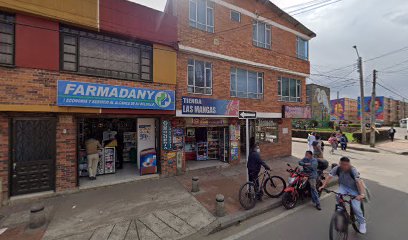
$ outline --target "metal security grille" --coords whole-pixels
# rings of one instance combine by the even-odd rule
[[[13,15],[7,14],[3,12],[0,12],[0,64],[5,65],[14,65],[14,53],[15,45],[15,19]]]
[[[62,58],[61,65],[61,70],[77,72],[85,74],[138,81],[152,81],[152,60],[153,50],[151,46],[131,41],[124,40],[101,34],[65,27],[61,27],[62,51],[61,56]]]
[[[55,186],[55,169],[56,147],[56,127],[55,120],[51,118],[40,118],[38,119],[14,119],[13,122],[12,155],[11,178],[11,194],[16,195],[44,191],[53,190]]]

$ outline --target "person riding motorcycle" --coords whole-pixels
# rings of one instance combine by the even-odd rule
[[[261,159],[260,152],[260,148],[255,143],[255,139],[251,137],[250,142],[250,154],[249,154],[247,166],[248,170],[248,175],[249,181],[254,183],[255,184],[255,188],[258,195],[256,196],[258,200],[262,200],[263,192],[261,189],[259,192],[259,181],[258,176],[262,165],[265,169],[270,170],[270,167]]]
[[[333,177],[338,177],[339,187],[338,192],[342,194],[349,194],[357,196],[352,202],[352,206],[357,218],[358,223],[360,224],[359,228],[359,232],[363,234],[367,233],[366,226],[366,220],[363,213],[361,206],[361,201],[363,201],[365,197],[365,187],[359,173],[356,168],[351,165],[350,159],[346,157],[342,157],[340,160],[339,166],[332,168],[329,175],[323,183],[323,185],[318,189],[321,190],[331,181]]]
[[[300,162],[299,160],[299,165],[303,167],[303,172],[309,175],[308,179],[309,185],[310,183],[310,188],[312,200],[316,208],[316,209],[321,210],[319,195],[317,190],[316,185],[318,174],[317,167],[318,169],[318,161],[314,158],[313,157],[313,153],[310,151],[306,151],[305,156]]]

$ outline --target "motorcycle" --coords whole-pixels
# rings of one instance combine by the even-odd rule
[[[310,186],[308,179],[309,176],[301,171],[299,167],[293,169],[290,164],[286,164],[290,167],[286,170],[290,175],[288,179],[288,187],[286,187],[282,196],[282,204],[286,209],[290,209],[294,208],[299,200],[304,200],[311,197]],[[318,175],[316,183],[316,188],[319,189],[322,185],[325,178],[323,172],[327,167],[328,163],[324,160],[322,160],[326,162],[319,162],[318,171]],[[321,191],[318,191],[319,195],[321,195]]]

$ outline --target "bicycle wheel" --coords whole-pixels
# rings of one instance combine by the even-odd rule
[[[282,195],[283,192],[286,187],[286,183],[284,179],[282,177],[278,176],[271,176],[271,177],[265,180],[263,186],[263,188],[265,192],[268,196],[272,198],[276,198]]]
[[[352,225],[354,229],[357,233],[360,233],[359,228],[360,226],[355,215],[354,211],[352,207],[350,207],[350,218]],[[361,201],[361,208],[364,216],[365,216],[365,212],[364,205]]]
[[[252,209],[255,206],[256,202],[256,192],[254,183],[250,182],[248,182],[241,186],[239,193],[239,201],[242,207],[246,210]]]
[[[335,212],[332,217],[330,224],[330,228],[329,233],[330,240],[347,240],[348,236],[348,219],[344,212]]]

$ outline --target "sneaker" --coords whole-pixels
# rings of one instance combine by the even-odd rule
[[[365,234],[367,231],[366,227],[366,223],[362,223],[364,224],[360,224],[359,228],[359,232],[362,234]]]
[[[323,209],[321,207],[319,203],[317,206],[316,204],[316,209],[320,211]]]

